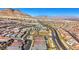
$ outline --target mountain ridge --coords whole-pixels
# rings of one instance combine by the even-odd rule
[[[13,8],[5,8],[4,10],[0,10],[0,15],[7,16],[25,16],[32,17],[30,15],[22,13],[21,11],[12,9]]]

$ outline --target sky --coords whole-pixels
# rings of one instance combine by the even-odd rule
[[[14,8],[12,9],[19,10],[24,13],[27,14],[31,15],[32,16],[79,16],[79,8]],[[0,8],[0,10],[4,9],[5,8]]]

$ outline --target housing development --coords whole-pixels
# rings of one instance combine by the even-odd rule
[[[79,18],[77,17],[56,17],[40,16],[33,16],[26,14],[22,13],[21,11],[15,10],[8,8],[7,8],[3,10],[0,10],[0,50],[79,50]]]

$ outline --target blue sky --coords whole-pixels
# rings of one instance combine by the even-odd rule
[[[79,8],[14,8],[12,9],[17,9],[24,13],[34,16],[79,16]],[[1,11],[3,8],[0,8]]]

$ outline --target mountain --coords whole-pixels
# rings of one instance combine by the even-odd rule
[[[0,10],[0,15],[7,16],[23,16],[32,17],[30,15],[22,13],[21,11],[12,9],[11,8],[7,8],[3,10]]]

